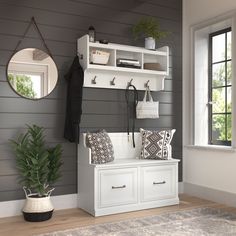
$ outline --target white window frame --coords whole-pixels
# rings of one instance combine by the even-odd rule
[[[43,97],[48,94],[48,67],[47,65],[28,63],[16,62],[12,62],[8,65],[10,65],[8,69],[8,73],[15,74],[13,75],[19,74],[36,75],[40,75],[41,79],[41,94],[37,95],[39,96],[39,98]]]
[[[236,30],[236,12],[230,14],[222,16],[216,18],[191,27],[191,84],[192,92],[190,114],[192,122],[191,123],[191,127],[192,132],[191,137],[191,146],[200,147],[219,148],[219,145],[214,145],[208,144],[208,105],[207,107],[208,99],[208,61],[209,39],[209,34],[225,28],[231,27],[232,31],[232,139],[231,146],[220,146],[221,148],[225,148],[227,149],[236,147],[236,132],[235,130],[236,126],[234,125],[236,121],[236,89],[234,85],[235,83],[235,70],[236,62],[235,64],[236,46],[235,48],[236,43],[234,39],[236,39],[235,34]]]

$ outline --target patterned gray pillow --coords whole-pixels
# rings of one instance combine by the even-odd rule
[[[169,130],[154,131],[141,129],[140,130],[142,138],[141,159],[154,159],[167,160],[172,158],[171,153],[171,146],[170,144],[174,134],[176,130],[175,129]]]
[[[95,133],[87,133],[86,138],[86,143],[89,148],[91,148],[91,160],[92,164],[102,164],[113,161],[114,159],[114,151],[113,146],[111,140],[109,136],[105,130],[103,130],[103,131]]]

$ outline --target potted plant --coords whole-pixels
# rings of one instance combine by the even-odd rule
[[[169,33],[165,31],[161,31],[160,28],[159,23],[157,19],[152,17],[148,17],[146,18],[142,18],[137,24],[133,26],[132,30],[135,38],[136,39],[141,36],[141,37],[145,37],[145,48],[148,49],[154,50],[155,48],[155,41],[160,39],[164,37]]]
[[[53,147],[47,147],[45,143],[44,129],[36,125],[31,126],[27,125],[28,129],[26,133],[21,135],[15,140],[10,140],[13,146],[14,151],[16,155],[16,164],[18,169],[21,176],[20,182],[23,186],[24,192],[25,190],[26,200],[25,204],[23,208],[23,214],[26,221],[30,221],[35,222],[42,221],[50,219],[54,210],[50,198],[50,196],[54,188],[50,187],[61,177],[60,168],[62,164],[61,157],[62,152],[62,148],[59,144]]]

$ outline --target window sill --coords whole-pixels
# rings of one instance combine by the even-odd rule
[[[229,146],[230,147],[225,146],[213,145],[186,145],[185,147],[189,149],[205,150],[210,151],[215,151],[230,152],[236,152],[236,148]]]

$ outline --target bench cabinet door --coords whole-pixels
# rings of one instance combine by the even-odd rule
[[[141,200],[142,202],[159,200],[172,198],[176,197],[177,193],[177,190],[176,185],[177,187],[176,165],[164,165],[162,166],[141,167],[141,174],[140,178],[141,190],[140,188],[141,196]]]
[[[128,204],[137,203],[138,201],[138,195],[137,172],[138,174],[137,168],[124,168],[120,169],[114,169],[98,170],[98,179],[97,183],[98,189],[97,194],[98,206],[99,208],[106,207],[116,206]]]

